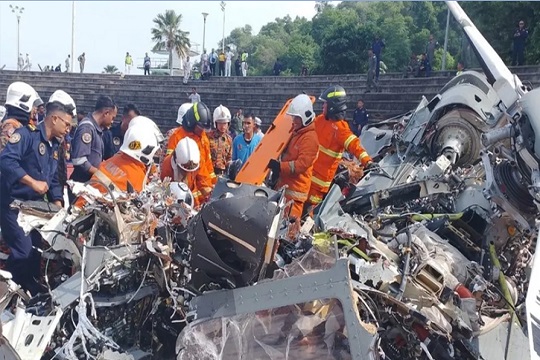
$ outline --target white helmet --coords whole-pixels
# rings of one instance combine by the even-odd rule
[[[185,103],[181,105],[178,110],[178,114],[176,122],[181,125],[182,125],[182,121],[183,117],[188,110],[193,106],[193,103]]]
[[[6,100],[5,105],[14,107],[22,110],[27,113],[31,112],[33,107],[36,107],[44,103],[43,102],[33,87],[26,83],[22,82],[14,82],[8,87],[6,96]]]
[[[165,137],[163,135],[161,131],[154,121],[147,117],[138,115],[140,116],[135,117],[129,122],[128,129],[134,126],[141,127],[145,129],[147,130],[145,131],[151,132],[156,136],[158,143],[161,143],[165,141]]]
[[[77,116],[75,103],[72,97],[63,90],[56,90],[49,99],[47,104],[56,103],[63,106],[65,112],[69,115],[73,117]]]
[[[312,123],[315,117],[313,109],[313,105],[309,96],[305,94],[300,94],[295,97],[292,101],[287,111],[287,115],[296,116],[301,117],[303,126],[306,126]]]
[[[222,105],[220,105],[214,110],[213,115],[214,127],[216,127],[216,123],[221,122],[231,123],[231,114],[228,108]]]
[[[0,105],[0,122],[3,119],[6,113],[6,109],[5,107]]]
[[[190,172],[196,171],[199,167],[200,163],[200,151],[197,144],[193,139],[186,137],[179,141],[176,147],[175,152],[175,161],[178,166],[185,171]]]
[[[130,122],[130,125],[125,133],[123,142],[120,148],[120,151],[136,160],[141,162],[146,165],[153,163],[153,158],[159,147],[159,142],[154,132],[148,130],[148,126],[144,125],[145,124],[132,126]]]
[[[194,198],[192,193],[189,188],[185,183],[181,182],[171,182],[169,185],[169,190],[171,194],[176,200],[178,203],[183,202],[187,204],[191,207],[195,206],[194,205]]]
[[[257,127],[261,127],[262,125],[262,121],[259,117],[255,117],[254,122],[254,123]]]

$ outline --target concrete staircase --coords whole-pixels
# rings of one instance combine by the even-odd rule
[[[287,99],[303,92],[317,96],[328,86],[338,84],[344,87],[348,93],[349,103],[348,119],[352,117],[352,113],[359,98],[363,98],[372,118],[388,118],[414,109],[423,95],[430,99],[454,76],[455,71],[434,72],[430,78],[403,78],[402,74],[392,73],[381,75],[379,82],[382,92],[365,94],[366,86],[366,74],[295,77],[214,77],[207,81],[192,81],[185,86],[180,77],[153,76],[132,75],[123,77],[117,75],[99,74],[55,73],[0,71],[0,103],[4,103],[6,89],[13,81],[24,81],[35,87],[45,102],[56,89],[62,89],[72,95],[76,102],[79,111],[92,111],[96,100],[100,94],[110,95],[121,107],[129,101],[138,105],[143,114],[155,120],[164,131],[176,126],[175,122],[178,107],[183,103],[188,101],[187,97],[192,87],[196,87],[202,101],[210,107],[211,111],[220,104],[227,106],[233,112],[239,107],[260,117],[266,125],[270,124]],[[525,66],[510,69],[525,83],[534,88],[540,86],[540,66]],[[321,111],[321,105],[318,101],[314,107],[317,112]]]

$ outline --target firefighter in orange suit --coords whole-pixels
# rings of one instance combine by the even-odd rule
[[[197,189],[196,178],[200,164],[200,152],[197,143],[192,139],[187,137],[179,141],[174,152],[166,156],[161,166],[161,171],[160,178],[163,180],[168,177],[173,182],[184,182],[192,193],[194,202],[194,207],[201,205],[206,199],[201,192]]]
[[[205,198],[209,196],[214,186],[217,182],[217,178],[214,172],[211,156],[210,147],[210,142],[204,130],[211,128],[212,116],[208,107],[203,102],[193,103],[193,106],[183,115],[182,122],[182,126],[175,130],[169,139],[167,147],[167,154],[174,152],[179,141],[184,138],[188,137],[195,141],[199,148],[201,160],[199,170],[196,177],[196,181],[197,187],[202,193]]]
[[[344,151],[347,151],[360,161],[362,165],[365,169],[370,169],[377,166],[372,160],[369,155],[361,145],[359,138],[352,133],[345,118],[346,104],[346,93],[343,87],[335,85],[330,87],[323,92],[319,99],[323,101],[323,113],[315,118],[315,127],[319,142],[319,154],[317,160],[314,165],[311,181],[311,186],[308,199],[306,203],[312,208],[321,202],[328,191]]]
[[[274,159],[270,160],[268,166],[272,171],[273,175],[279,178],[276,186],[276,190],[286,185],[285,197],[288,201],[292,200],[293,204],[290,210],[290,217],[300,219],[305,201],[308,199],[308,193],[310,188],[313,166],[317,158],[319,150],[319,144],[313,121],[315,117],[311,100],[308,95],[300,94],[294,98],[286,114],[292,116],[293,126],[293,134],[279,161]]]
[[[148,125],[152,120],[139,116],[131,120],[137,120],[132,126],[131,122],[124,136],[123,142],[118,153],[100,164],[98,171],[94,173],[90,181],[91,185],[99,190],[103,193],[107,192],[103,185],[118,191],[124,192],[130,190],[137,192],[141,192],[146,184],[149,173],[152,168],[155,154],[160,148],[159,141],[163,136],[157,127],[149,127]],[[85,204],[85,200],[80,196],[75,203],[75,207],[80,208]]]

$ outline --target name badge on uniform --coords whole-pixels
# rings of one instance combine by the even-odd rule
[[[88,144],[90,143],[92,139],[92,135],[89,133],[84,133],[81,138],[84,143]]]
[[[54,151],[53,155],[53,159],[56,160],[58,160],[58,151]]]
[[[46,149],[46,147],[44,143],[40,143],[39,146],[39,152],[41,156],[45,155]]]
[[[9,138],[9,143],[15,144],[19,142],[21,140],[21,136],[20,133],[13,133]]]
[[[119,137],[114,137],[113,139],[113,143],[116,147],[117,146],[121,145],[121,141]]]

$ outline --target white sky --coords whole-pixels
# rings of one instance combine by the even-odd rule
[[[153,46],[150,30],[156,15],[172,8],[183,15],[182,30],[190,32],[191,43],[199,43],[202,50],[203,32],[203,12],[209,13],[206,24],[206,49],[214,48],[222,38],[223,16],[219,1],[75,1],[75,59],[84,51],[86,55],[85,72],[101,72],[106,65],[116,65],[122,72],[126,50],[133,56],[136,65],[141,64],[145,51],[156,57],[149,52]],[[71,15],[72,1],[0,1],[0,67],[5,64],[7,69],[16,69],[17,53],[17,20],[8,5],[12,4],[24,8],[20,25],[20,53],[29,53],[33,64],[32,70],[39,70],[38,63],[42,66],[61,64],[64,71],[66,56],[71,53]],[[278,17],[283,17],[288,14],[294,19],[297,15],[311,19],[315,14],[315,1],[226,1],[225,37],[235,28],[250,24],[255,35],[264,25]],[[142,70],[133,69],[132,73],[142,73]],[[78,70],[78,64],[75,60],[75,68]]]

